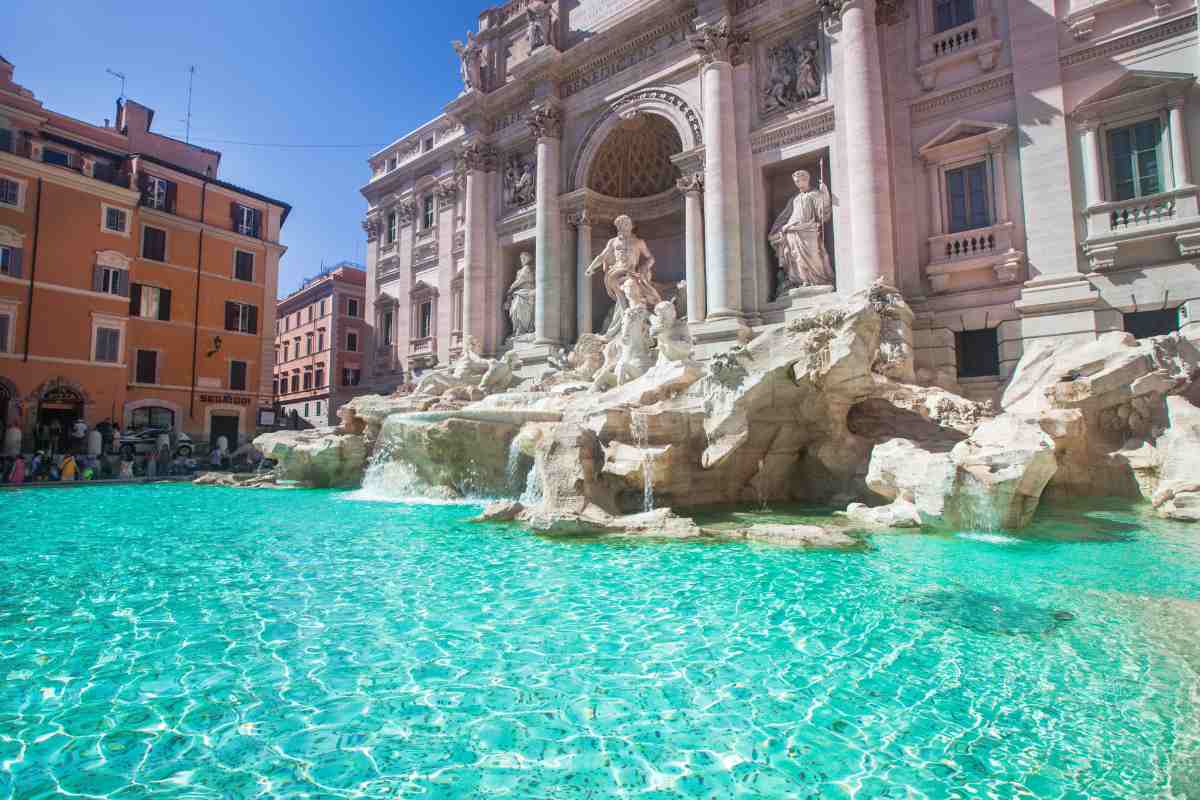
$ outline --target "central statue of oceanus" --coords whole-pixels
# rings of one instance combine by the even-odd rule
[[[619,235],[610,239],[603,250],[592,262],[585,273],[590,276],[603,269],[606,292],[616,305],[613,320],[605,334],[608,338],[614,338],[619,332],[624,313],[633,303],[651,309],[662,302],[662,297],[652,283],[655,260],[644,240],[633,234],[634,225],[630,216],[622,214],[613,221]]]

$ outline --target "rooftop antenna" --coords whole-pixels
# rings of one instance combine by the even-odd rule
[[[121,81],[121,88],[120,99],[123,103],[125,99],[126,75],[110,68],[106,68],[107,73],[117,78]]]
[[[195,65],[189,65],[189,80],[187,106],[187,114],[185,122],[185,143],[190,143],[190,125],[191,119],[192,91],[195,71]]]

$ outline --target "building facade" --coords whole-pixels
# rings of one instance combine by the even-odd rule
[[[13,65],[0,58],[0,414],[23,427],[26,447],[47,445],[46,435],[81,417],[92,426],[108,418],[128,429],[166,426],[206,442],[224,434],[231,443],[255,434],[259,409],[270,409],[275,296],[280,256],[279,232],[290,210],[290,205],[217,178],[220,154],[152,132],[153,111],[133,101],[118,102],[115,124],[94,125],[48,110],[27,89],[13,82]]]
[[[435,118],[371,157],[367,215],[369,315],[392,336],[382,367],[446,364],[470,333],[490,355],[514,346],[533,369],[584,332],[600,332],[613,301],[586,268],[613,234],[612,219],[628,213],[655,257],[654,281],[677,292],[701,356],[751,329],[787,321],[831,291],[853,293],[880,279],[901,289],[916,313],[915,356],[923,381],[950,383],[979,398],[993,396],[1030,342],[1046,337],[1090,338],[1123,327],[1141,335],[1189,325],[1200,311],[1200,209],[1191,166],[1200,155],[1196,5],[1095,0],[698,0],[685,4],[666,0],[516,0],[485,11],[459,51],[464,89]],[[799,169],[827,187],[828,208],[808,245],[832,267],[833,283],[793,280],[777,253]],[[509,316],[520,253],[532,253],[536,277],[533,331],[524,335]]]
[[[344,262],[306,282],[301,288],[278,302],[276,316],[274,388],[277,406],[282,414],[279,424],[287,426],[319,427],[338,423],[337,410],[341,405],[361,392],[371,330],[365,319],[365,273],[360,265]]]

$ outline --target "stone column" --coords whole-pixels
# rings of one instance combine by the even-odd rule
[[[1104,201],[1104,193],[1101,178],[1101,163],[1100,146],[1097,121],[1089,120],[1082,123],[1082,156],[1085,187],[1085,201],[1088,208]]]
[[[927,162],[927,173],[929,184],[930,207],[931,217],[931,231],[933,236],[938,236],[944,234],[943,225],[942,192],[940,170],[939,164],[934,162]]]
[[[848,0],[840,6],[840,50],[842,69],[841,103],[846,159],[850,166],[845,196],[851,204],[851,253],[853,261],[853,286],[846,286],[844,274],[837,287],[843,292],[866,288],[878,278],[895,285],[895,271],[892,234],[890,166],[886,137],[876,22],[876,0]]]
[[[1168,122],[1172,159],[1172,164],[1175,181],[1174,188],[1181,188],[1191,186],[1192,180],[1190,169],[1188,148],[1189,144],[1185,131],[1184,112],[1184,96],[1176,96],[1170,98],[1168,105]]]
[[[702,173],[694,173],[680,178],[677,182],[677,187],[684,193],[685,203],[685,276],[687,287],[687,317],[689,323],[700,322],[706,318],[705,263],[705,236],[702,201],[703,201],[704,177]]]
[[[586,275],[586,271],[593,258],[592,245],[592,228],[593,220],[586,208],[571,217],[569,221],[576,231],[576,340],[585,333],[592,333],[594,329],[593,310],[592,278]]]
[[[704,237],[706,284],[708,303],[707,318],[741,317],[742,244],[739,189],[737,175],[736,139],[734,119],[733,66],[747,40],[746,36],[737,32],[729,18],[725,17],[718,22],[704,26],[688,38],[702,61],[703,131],[705,147]]]
[[[496,170],[496,154],[494,148],[485,143],[474,141],[466,143],[458,154],[457,172],[464,176],[464,223],[462,311],[462,334],[465,342],[467,335],[475,335],[486,352],[494,351],[495,343],[487,341],[486,326],[480,301],[485,282],[487,199],[488,173]]]
[[[527,121],[536,140],[537,167],[536,226],[536,242],[535,265],[536,273],[535,344],[553,344],[561,343],[559,305],[562,301],[559,251],[561,222],[559,204],[560,145],[562,126],[561,110],[552,104],[534,107]]]

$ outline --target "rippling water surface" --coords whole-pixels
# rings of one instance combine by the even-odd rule
[[[1197,672],[1200,668],[1200,529],[1152,522],[1122,508],[1045,514],[1024,534],[874,535],[864,552],[800,552],[747,545],[546,540],[510,528],[466,524],[474,508],[357,502],[333,492],[274,492],[164,486],[0,493],[0,797],[434,797],[1099,798],[1200,797]]]

